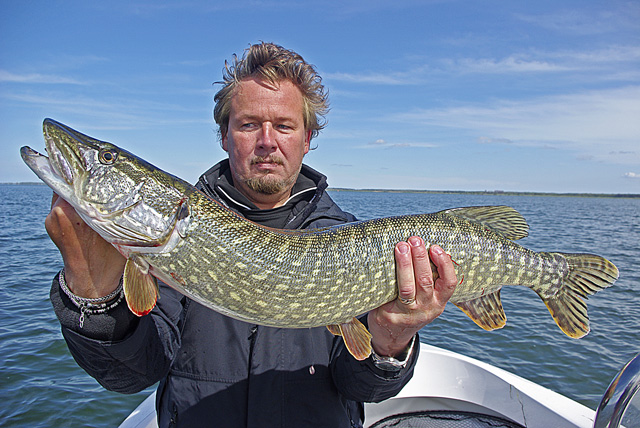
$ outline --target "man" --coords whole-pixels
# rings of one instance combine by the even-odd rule
[[[161,284],[159,303],[148,316],[137,318],[115,299],[125,261],[120,254],[84,224],[67,203],[54,196],[53,207],[44,225],[63,256],[64,271],[54,279],[51,296],[65,338],[76,362],[107,389],[127,393],[137,392],[159,381],[157,400],[159,426],[270,427],[360,427],[364,419],[362,402],[383,400],[396,394],[410,380],[419,349],[416,332],[441,314],[457,283],[451,260],[438,246],[428,249],[419,237],[397,244],[395,251],[399,297],[361,318],[372,334],[373,356],[359,362],[347,352],[341,338],[332,336],[326,328],[302,329],[281,329],[247,324],[216,313]],[[298,54],[271,43],[253,45],[227,69],[223,88],[216,94],[214,116],[220,128],[222,147],[230,156],[203,174],[197,185],[199,189],[252,221],[275,228],[315,228],[353,221],[355,217],[339,209],[326,192],[326,177],[301,163],[313,138],[323,126],[322,116],[327,110],[327,98],[319,76]],[[77,302],[105,302],[106,311],[80,312]],[[429,259],[438,267],[440,277],[433,283]]]

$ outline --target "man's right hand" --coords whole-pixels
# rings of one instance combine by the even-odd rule
[[[112,245],[107,242],[84,222],[71,205],[54,193],[53,195],[51,211],[45,220],[45,227],[50,237],[61,253],[64,264],[66,282],[70,290],[79,297],[88,298],[99,298],[107,295],[116,289],[123,273],[126,260]]]

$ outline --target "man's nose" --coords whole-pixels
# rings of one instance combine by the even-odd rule
[[[259,142],[259,146],[267,149],[272,148],[276,146],[275,134],[274,131],[273,126],[270,122],[266,122],[262,124]]]

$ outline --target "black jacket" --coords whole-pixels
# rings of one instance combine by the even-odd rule
[[[53,305],[62,325],[62,332],[76,361],[106,389],[126,393],[138,392],[160,381],[157,393],[158,426],[201,427],[360,427],[364,418],[362,402],[380,401],[395,395],[411,377],[419,349],[416,345],[409,366],[398,373],[381,371],[368,360],[358,362],[347,352],[341,339],[333,336],[323,327],[308,329],[283,329],[253,325],[221,315],[191,300],[162,284],[157,305],[148,316],[136,318],[123,303],[105,315],[91,315],[79,329],[79,311],[61,291],[56,276],[51,293]],[[198,188],[254,221],[269,223],[284,218],[284,228],[322,227],[356,220],[353,216],[340,210],[326,192],[326,177],[304,165],[293,192],[294,196],[282,212],[254,211],[249,202],[231,186],[227,162],[223,161],[205,173],[199,180]]]

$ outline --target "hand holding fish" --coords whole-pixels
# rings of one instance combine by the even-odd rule
[[[407,241],[398,243],[395,248],[396,273],[399,297],[372,311],[368,315],[372,346],[377,354],[387,356],[395,356],[404,350],[418,331],[441,314],[452,295],[457,284],[456,274],[450,257],[437,245],[427,249],[424,242],[420,237],[414,236]],[[431,267],[430,260],[434,263],[441,275],[434,278]]]
[[[126,260],[111,244],[107,242],[84,222],[70,204],[54,193],[52,200],[52,208],[45,221],[45,227],[50,237],[61,253],[64,264],[66,282],[71,291],[80,297],[89,298],[96,298],[108,295],[117,288],[124,269]]]

